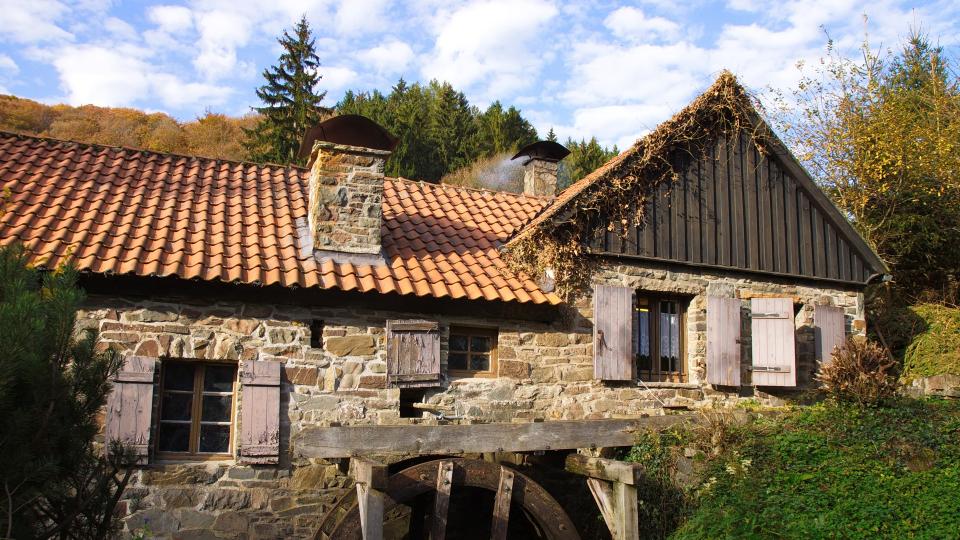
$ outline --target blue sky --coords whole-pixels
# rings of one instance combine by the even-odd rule
[[[209,110],[235,115],[250,111],[262,72],[280,54],[275,37],[304,13],[314,27],[328,105],[334,103],[346,89],[388,89],[401,75],[409,81],[448,80],[481,107],[496,99],[519,106],[543,135],[552,126],[562,138],[596,136],[605,143],[625,146],[683,106],[727,67],[753,90],[791,87],[798,79],[797,61],[816,62],[823,54],[827,31],[841,49],[854,51],[867,32],[874,46],[897,46],[912,26],[920,26],[953,53],[960,44],[960,1],[934,0],[927,2],[823,0],[761,1],[649,0],[636,2],[523,0],[404,1],[370,0],[213,0],[142,2],[99,0],[0,0],[0,92],[56,103],[126,106],[167,113],[186,121]]]

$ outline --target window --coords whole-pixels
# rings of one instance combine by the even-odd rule
[[[235,388],[237,369],[233,364],[208,364],[193,362],[181,362],[165,361],[162,366],[160,409],[157,436],[157,449],[159,454],[169,457],[222,457],[230,455]]]
[[[480,377],[495,377],[497,369],[496,358],[496,352],[497,330],[493,329],[451,327],[450,332],[447,362],[448,373],[454,375]]]
[[[659,382],[684,382],[686,378],[684,366],[685,360],[683,343],[685,315],[684,304],[680,299],[638,295],[636,306],[637,315],[634,319],[634,349],[637,360],[638,375],[641,380]]]

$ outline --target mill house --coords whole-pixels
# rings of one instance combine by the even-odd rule
[[[333,117],[304,134],[305,168],[233,162],[0,133],[0,183],[6,196],[0,220],[0,242],[24,244],[34,264],[47,269],[69,261],[81,271],[87,299],[76,326],[99,331],[99,345],[126,357],[104,417],[103,441],[118,439],[136,448],[140,463],[120,506],[126,535],[143,529],[160,538],[579,538],[590,525],[571,510],[568,488],[557,488],[555,471],[573,471],[580,490],[593,495],[613,538],[636,536],[636,469],[601,450],[632,445],[638,430],[671,422],[685,411],[734,406],[739,400],[780,401],[812,387],[817,366],[848,335],[865,333],[863,288],[886,275],[887,268],[762,120],[735,79],[726,72],[699,98],[601,168],[558,193],[557,170],[568,151],[556,143],[538,142],[517,153],[524,170],[523,193],[479,190],[384,176],[384,165],[396,140],[373,121],[357,116]]]

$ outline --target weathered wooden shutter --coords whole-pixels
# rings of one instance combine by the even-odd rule
[[[105,432],[106,449],[112,441],[117,440],[132,447],[138,458],[138,463],[146,463],[149,453],[149,445],[154,387],[155,358],[140,356],[129,356],[125,360],[122,368],[113,379],[113,389],[108,399]]]
[[[414,320],[387,320],[387,366],[388,384],[400,387],[431,387],[438,386],[440,382],[440,346],[439,325],[436,321]]]
[[[751,304],[753,375],[752,379],[755,386],[796,386],[795,324],[792,298],[753,298]]]
[[[600,285],[594,285],[594,378],[601,380],[632,380],[635,376],[635,361],[633,355],[632,333],[634,310],[633,289],[627,287]]]
[[[240,380],[242,386],[241,413],[238,447],[238,455],[240,463],[257,464],[277,464],[279,457],[279,449],[280,383],[281,363],[276,361],[244,361],[241,369]]]
[[[814,309],[814,321],[816,352],[816,360],[826,364],[831,363],[833,350],[845,342],[845,323],[844,310],[838,307],[823,305],[817,305]]]
[[[711,385],[740,386],[741,356],[741,300],[734,298],[707,296],[707,347],[706,351],[707,381]]]

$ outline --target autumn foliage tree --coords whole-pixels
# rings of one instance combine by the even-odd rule
[[[778,124],[801,161],[893,269],[898,288],[911,297],[931,295],[957,303],[960,274],[960,196],[960,89],[954,69],[940,47],[933,46],[923,34],[913,33],[899,52],[878,53],[864,43],[859,59],[846,58],[830,44],[823,62],[811,72],[807,72],[792,95],[781,96]]]

